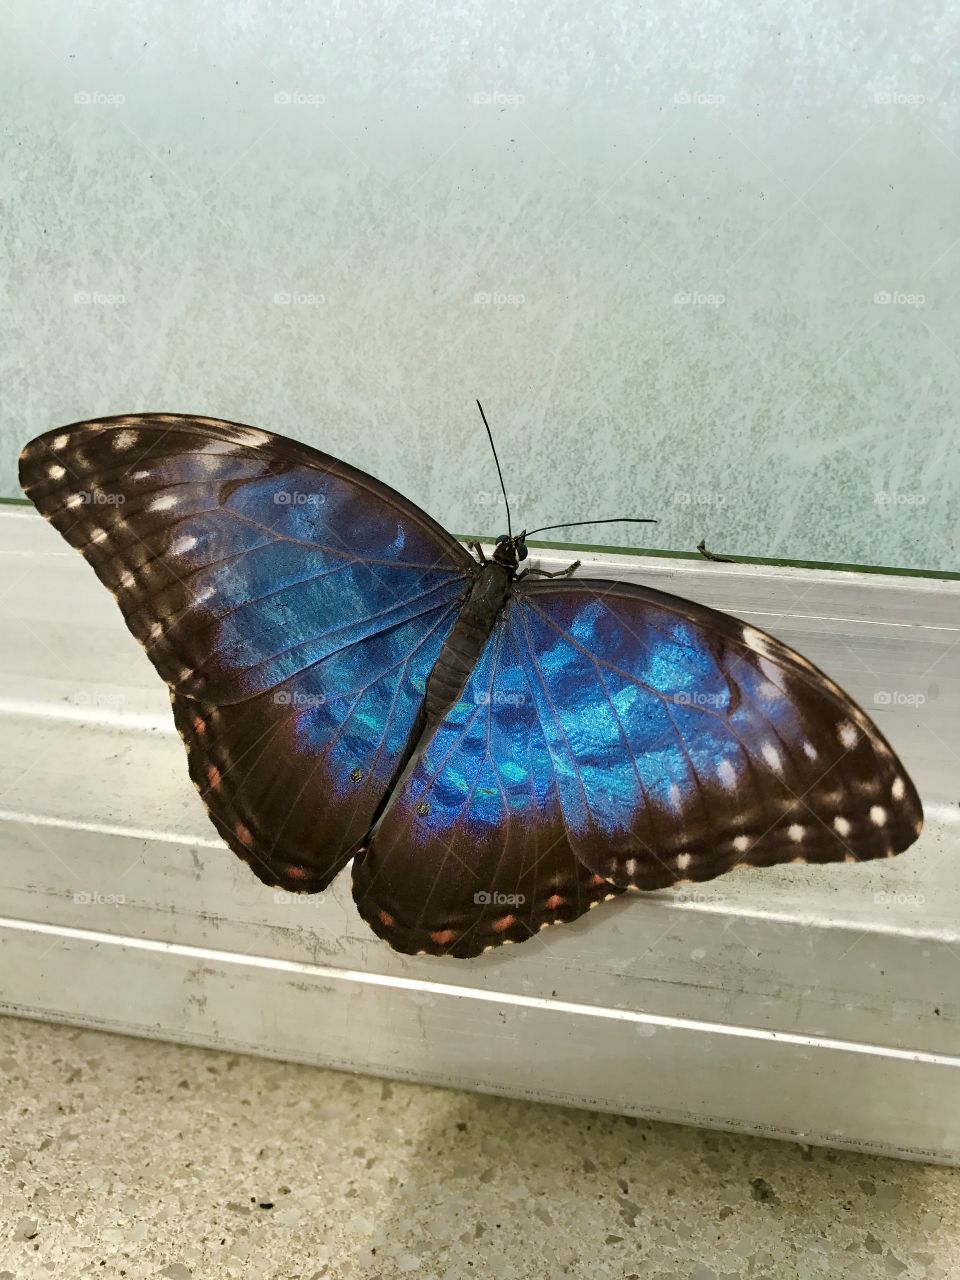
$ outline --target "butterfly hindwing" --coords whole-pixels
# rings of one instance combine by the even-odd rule
[[[321,889],[353,853],[383,800],[415,729],[427,676],[460,606],[475,564],[455,540],[412,504],[372,478],[304,445],[239,424],[176,415],[148,414],[81,423],[42,435],[26,447],[21,458],[21,485],[43,514],[84,556],[117,599],[128,625],[170,687],[177,724],[188,747],[190,772],[222,837],[266,882],[302,889]]]
[[[523,941],[549,924],[571,921],[599,902],[622,892],[575,857],[565,824],[555,770],[530,691],[536,668],[516,647],[507,627],[497,626],[457,701],[437,727],[427,729],[423,745],[401,781],[363,856],[353,863],[354,896],[360,912],[374,930],[399,951],[470,956],[502,943]]]

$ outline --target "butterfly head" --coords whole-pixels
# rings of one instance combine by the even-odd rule
[[[497,537],[493,554],[493,558],[495,562],[511,570],[515,571],[523,560],[527,558],[528,552],[525,542],[526,532],[524,531],[514,537],[504,533]]]

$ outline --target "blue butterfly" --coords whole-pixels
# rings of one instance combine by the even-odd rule
[[[46,433],[27,445],[21,457],[21,485],[40,511],[91,564],[168,686],[194,782],[222,839],[268,884],[302,892],[321,892],[352,858],[354,901],[372,929],[398,951],[467,957],[568,920],[620,892],[712,879],[736,866],[889,858],[918,837],[923,815],[915,788],[888,743],[856,704],[808,661],[769,635],[711,609],[646,587],[582,577],[549,582],[522,568],[526,534],[502,536],[489,560],[478,546],[474,556],[413,503],[367,474],[300,443],[240,424],[187,415],[141,414],[83,422]]]

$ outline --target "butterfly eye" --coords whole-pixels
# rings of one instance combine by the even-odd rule
[[[510,540],[508,534],[502,534],[497,536],[496,540],[496,544],[500,544],[506,542]]]
[[[517,545],[516,549],[519,562],[527,558],[528,552],[525,543],[521,541]]]

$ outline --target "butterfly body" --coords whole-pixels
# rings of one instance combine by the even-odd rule
[[[116,597],[126,621],[167,683],[192,778],[222,839],[269,885],[317,893],[352,859],[354,900],[371,928],[398,950],[466,957],[578,916],[607,897],[788,861],[823,863],[893,856],[915,841],[923,821],[919,798],[903,767],[873,722],[825,674],[774,638],[729,616],[646,587],[586,578],[546,582],[518,566],[527,553],[523,535],[498,539],[492,558],[472,556],[422,510],[372,477],[293,440],[234,423],[174,414],[139,414],[73,424],[32,440],[21,456],[21,484],[40,511],[85,558]]]
[[[480,567],[457,619],[440,652],[439,657],[427,683],[425,707],[429,720],[435,723],[453,704],[462,691],[507,601],[514,575],[511,569],[491,559]]]

